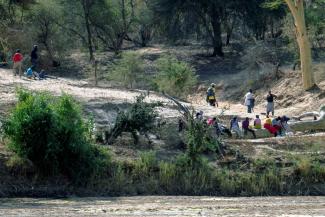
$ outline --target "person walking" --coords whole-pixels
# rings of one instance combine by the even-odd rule
[[[31,57],[31,61],[32,67],[33,65],[35,69],[36,68],[38,64],[38,46],[36,45],[34,45],[32,50],[31,52],[30,59]]]
[[[19,74],[20,78],[22,75],[22,67],[23,55],[21,53],[20,49],[17,49],[15,55],[14,53],[12,60],[13,58],[13,72],[15,77],[17,74],[17,69]]]
[[[254,104],[255,101],[252,89],[250,89],[248,93],[245,96],[245,106],[247,106],[247,111],[248,113],[252,113],[252,111]]]
[[[218,103],[216,99],[215,88],[216,85],[213,82],[208,89],[206,95],[206,100],[209,105],[214,107],[217,106],[218,108]]]
[[[273,117],[275,113],[274,110],[274,101],[277,97],[276,95],[272,94],[271,90],[270,90],[266,98],[267,102],[266,110],[266,114],[268,117],[270,113],[271,113]]]

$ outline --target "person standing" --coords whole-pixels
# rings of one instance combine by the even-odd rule
[[[17,49],[16,53],[14,54],[12,60],[13,58],[13,72],[15,77],[17,74],[17,69],[19,74],[20,78],[22,75],[22,67],[23,55],[21,53],[20,49]]]
[[[252,110],[254,105],[254,101],[255,101],[252,89],[250,89],[248,93],[245,96],[245,106],[247,106],[247,111],[248,113],[252,113]]]
[[[217,106],[218,108],[218,103],[216,99],[215,88],[216,85],[213,82],[208,89],[207,92],[206,100],[210,106],[215,106],[213,107]]]
[[[274,115],[274,99],[278,98],[277,97],[276,95],[272,94],[271,90],[270,89],[269,93],[266,98],[267,102],[266,113],[268,117],[271,112],[273,117]]]
[[[32,49],[30,57],[31,57],[31,61],[32,67],[33,65],[35,69],[36,68],[38,63],[38,46],[36,45],[34,45],[33,49]]]

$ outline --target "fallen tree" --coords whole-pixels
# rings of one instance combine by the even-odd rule
[[[305,113],[294,119],[299,120],[289,123],[289,125],[294,131],[298,131],[317,130],[325,130],[325,105],[322,105],[319,112],[311,112]],[[316,117],[316,120],[312,120],[300,121],[302,118],[306,118],[307,117]]]

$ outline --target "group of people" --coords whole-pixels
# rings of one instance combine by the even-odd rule
[[[251,113],[254,111],[255,103],[255,97],[252,90],[251,88],[248,93],[247,92],[244,98],[244,103],[246,107],[247,105],[247,113]],[[266,115],[269,116],[271,112],[272,116],[274,116],[274,100],[278,97],[271,92],[271,89],[266,97],[267,104],[266,105]]]
[[[38,46],[36,45],[34,45],[30,55],[31,65],[26,71],[25,73],[26,77],[30,79],[34,78],[34,79],[38,78],[39,80],[44,79],[46,78],[45,70],[41,70],[39,73],[37,72],[38,62],[39,57],[38,56]],[[15,54],[14,54],[12,58],[13,62],[13,72],[14,76],[20,75],[19,76],[20,78],[23,74],[23,69],[22,71],[23,65],[24,57],[22,54],[20,49],[17,49]]]
[[[267,117],[264,124],[264,128],[266,129],[272,134],[276,137],[279,136],[284,136],[291,132],[291,130],[288,124],[289,118],[285,116],[280,117],[280,116],[273,119],[273,121],[268,115]]]
[[[203,123],[210,127],[212,127],[215,129],[215,133],[219,136],[225,135],[224,136],[232,137],[232,134],[229,128],[228,128],[224,125],[219,122],[218,121],[216,117],[210,118],[205,119],[203,113],[203,111],[199,111],[201,112],[197,112],[196,115],[195,120]]]
[[[250,132],[254,138],[257,138],[255,131],[265,129],[276,137],[281,136],[285,136],[291,132],[290,128],[288,124],[289,118],[285,116],[279,117],[272,119],[268,116],[266,118],[263,125],[259,115],[256,115],[256,117],[251,125],[249,117],[246,117],[241,123],[241,128],[240,125],[240,121],[237,116],[233,117],[230,122],[230,127],[228,128],[224,125],[218,121],[217,117],[204,118],[203,111],[201,111],[196,113],[195,120],[203,123],[210,127],[213,127],[217,136],[227,136],[231,138],[233,133],[236,134],[237,138],[242,138]],[[179,132],[182,132],[184,128],[184,122],[179,118]]]
[[[217,101],[215,87],[217,86],[213,83],[212,83],[207,90],[206,95],[206,101],[209,105],[214,107],[218,107],[218,103]],[[255,103],[255,97],[251,88],[248,93],[247,92],[244,98],[244,104],[247,108],[247,113],[251,113],[254,111]],[[271,89],[266,97],[267,104],[266,107],[266,114],[268,117],[271,113],[273,117],[275,113],[274,110],[274,100],[278,97],[271,92]]]
[[[264,122],[264,124],[262,124],[262,120],[261,120],[259,115],[256,115],[256,117],[253,123],[253,125],[250,125],[250,120],[247,116],[245,119],[242,123],[242,130],[241,130],[239,126],[239,121],[237,117],[235,116],[231,121],[230,126],[230,130],[236,133],[237,137],[242,137],[242,132],[243,130],[245,136],[249,133],[248,132],[252,133],[253,137],[256,138],[256,134],[255,131],[257,130],[261,130],[262,128],[266,129],[269,133],[273,134],[275,137],[280,136],[284,136],[291,132],[290,128],[288,124],[289,118],[285,116],[279,117],[272,119],[268,116],[266,118]]]
[[[274,107],[274,101],[278,97],[271,92],[270,90],[265,99],[267,103],[266,106],[266,118],[263,125],[259,115],[257,115],[252,125],[250,124],[250,120],[247,116],[241,123],[241,128],[240,126],[240,122],[237,116],[233,117],[230,123],[229,129],[217,121],[217,118],[210,118],[206,120],[207,124],[214,127],[218,135],[227,135],[230,137],[232,136],[232,132],[236,134],[240,139],[244,135],[251,133],[254,138],[256,138],[256,130],[265,129],[276,137],[277,136],[283,136],[291,131],[288,124],[289,118],[285,116],[281,117],[277,117],[273,119],[269,118],[271,114],[273,118],[275,114]],[[244,103],[247,108],[247,112],[250,113],[254,112],[255,102],[255,97],[253,92],[251,88],[244,98]],[[215,86],[216,86],[213,82],[208,89],[206,93],[206,99],[207,103],[211,106],[218,106],[215,91]],[[198,112],[196,115],[196,119],[203,120],[203,112]]]

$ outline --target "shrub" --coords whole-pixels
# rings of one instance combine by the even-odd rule
[[[190,92],[197,83],[197,76],[195,73],[194,69],[185,62],[179,61],[175,58],[170,56],[163,56],[157,60],[157,67],[158,73],[154,83],[158,90],[168,93],[168,94],[180,97],[184,97],[190,93]]]
[[[10,139],[9,148],[20,157],[30,159],[43,175],[48,175],[63,174],[76,180],[82,177],[88,177],[104,162],[100,159],[106,158],[105,153],[91,145],[91,139],[89,136],[89,126],[82,118],[80,106],[70,96],[64,95],[58,98],[55,98],[46,93],[33,93],[21,90],[18,93],[18,103],[6,122],[4,126],[5,135]]]
[[[109,75],[109,79],[116,81],[120,83],[124,86],[126,87],[133,88],[134,84],[142,79],[143,79],[144,69],[143,65],[143,61],[139,55],[138,55],[134,52],[124,52],[113,68],[111,74]]]
[[[111,131],[109,137],[109,142],[111,142],[119,136],[124,132],[131,132],[137,144],[137,134],[138,132],[146,134],[148,132],[152,131],[155,127],[155,121],[158,116],[158,114],[155,109],[161,103],[148,103],[144,101],[146,95],[141,95],[136,98],[136,102],[129,107],[125,112],[121,111],[117,116],[114,128]]]
[[[188,118],[188,119],[186,131],[186,135],[185,142],[187,145],[187,154],[191,160],[192,161],[190,162],[195,164],[197,160],[199,160],[202,153],[211,152],[218,152],[219,154],[223,154],[222,144],[220,140],[219,139],[212,136],[211,129],[207,124],[201,121],[195,120],[193,114]]]

